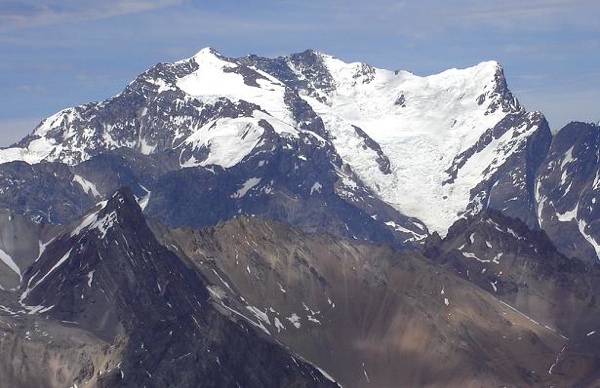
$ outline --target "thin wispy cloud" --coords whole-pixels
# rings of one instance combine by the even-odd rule
[[[600,80],[592,74],[600,58],[600,0],[506,0],[498,3],[475,0],[425,0],[421,1],[375,0],[257,0],[250,2],[227,0],[104,0],[0,0],[0,51],[3,55],[0,65],[0,120],[4,117],[47,115],[68,106],[106,98],[121,90],[138,74],[160,61],[173,61],[191,56],[201,48],[211,46],[229,57],[253,54],[268,56],[285,55],[311,48],[326,52],[346,61],[362,61],[378,67],[407,70],[420,75],[427,75],[453,67],[467,67],[484,60],[497,59],[504,67],[511,89],[534,109],[542,109],[550,87],[558,100],[561,91],[567,97],[562,105],[555,104],[545,113],[555,124],[581,110],[585,99],[576,95],[593,96]]]
[[[101,1],[79,0],[27,0],[13,1],[9,0],[0,2],[0,28],[5,30],[17,27],[26,27],[55,24],[66,21],[98,19],[143,12],[180,4],[182,0],[105,0]]]
[[[454,9],[459,11],[453,13],[453,18],[458,23],[463,23],[463,26],[485,26],[492,28],[513,29],[517,31],[550,31],[555,30],[559,27],[568,26],[580,29],[596,30],[600,29],[600,23],[597,16],[600,12],[600,3],[593,0],[531,0],[526,2],[518,0],[507,0],[500,2],[468,2],[462,10],[460,6]]]

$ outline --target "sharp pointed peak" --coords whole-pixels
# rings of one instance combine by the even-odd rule
[[[207,46],[198,51],[195,55],[195,56],[202,55],[216,55],[220,56],[221,55],[215,48],[208,46]]]
[[[310,58],[317,58],[321,59],[330,55],[316,49],[310,48],[300,52],[292,54],[288,56],[293,59]]]
[[[222,54],[212,47],[205,47],[200,50],[189,59],[191,59],[198,63],[207,60],[214,60],[214,58],[216,58],[220,60],[224,60],[227,58],[226,57],[222,55]]]
[[[100,211],[100,213],[106,213],[114,211],[118,211],[119,212],[123,211],[130,212],[132,211],[141,215],[142,211],[138,203],[132,190],[128,187],[124,186],[115,191],[111,196],[107,199],[106,204]]]

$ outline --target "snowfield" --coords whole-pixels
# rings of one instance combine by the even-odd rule
[[[484,170],[493,163],[500,165],[509,145],[517,146],[519,142],[512,142],[513,131],[509,131],[473,157],[460,169],[457,179],[452,183],[443,184],[450,177],[447,172],[456,157],[474,145],[485,132],[500,122],[508,114],[501,109],[490,112],[488,108],[492,101],[479,102],[497,87],[497,75],[503,71],[497,62],[489,61],[467,69],[452,69],[435,75],[420,77],[408,72],[368,68],[363,63],[345,63],[331,56],[320,54],[335,83],[335,88],[324,103],[308,95],[302,96],[323,119],[337,150],[344,160],[375,193],[402,213],[422,219],[429,229],[444,235],[447,229],[466,208],[470,200],[470,190],[485,178]],[[391,163],[391,174],[385,174],[379,169],[375,153],[364,150],[353,126],[359,127],[378,143]],[[515,105],[513,113],[519,112],[521,108]]]

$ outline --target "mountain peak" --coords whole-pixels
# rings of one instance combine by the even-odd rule
[[[498,82],[502,82],[505,86],[506,84],[503,66],[496,60],[491,60],[487,61],[483,61],[473,67],[480,69],[479,70],[483,73],[487,75],[492,76]]]
[[[105,208],[113,207],[118,205],[117,204],[123,205],[127,206],[138,207],[138,205],[134,195],[132,191],[129,187],[125,186],[115,191],[110,198]]]
[[[209,57],[211,56],[214,57],[222,58],[222,55],[215,49],[211,47],[205,47],[198,51],[192,58],[193,58],[197,61],[202,60],[202,58]]]
[[[318,50],[310,48],[307,49],[301,52],[295,53],[290,55],[290,57],[314,57],[312,58],[320,57],[327,54],[322,53]]]
[[[454,80],[454,82],[466,83],[473,86],[475,88],[483,88],[491,82],[496,82],[504,79],[504,74],[503,69],[499,62],[491,60],[478,63],[474,65],[462,68],[451,68],[436,74],[423,77],[440,82],[446,82]]]
[[[472,67],[475,67],[484,69],[488,69],[494,72],[500,71],[501,73],[503,70],[503,68],[501,64],[496,60],[485,60],[487,61],[482,61]]]

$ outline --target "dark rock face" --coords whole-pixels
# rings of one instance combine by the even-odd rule
[[[599,253],[600,231],[598,221],[600,214],[600,208],[596,202],[600,200],[598,178],[600,163],[598,152],[600,145],[600,129],[596,125],[573,122],[559,131],[554,137],[549,151],[540,170],[537,183],[538,211],[540,225],[555,243],[561,252],[569,256],[579,257],[588,262],[597,262]]]
[[[272,135],[265,137],[264,146],[245,162],[228,169],[216,166],[179,169],[177,157],[168,152],[150,156],[124,148],[103,153],[74,167],[70,167],[60,163],[46,163],[31,166],[21,161],[0,165],[4,178],[4,191],[0,198],[6,206],[37,221],[56,223],[70,222],[79,218],[87,207],[122,186],[129,186],[138,200],[145,203],[146,213],[170,225],[206,226],[228,219],[237,214],[252,214],[287,222],[310,231],[326,231],[357,239],[386,242],[402,245],[411,237],[410,233],[394,233],[370,216],[378,214],[422,235],[427,232],[419,223],[403,216],[370,193],[355,176],[356,186],[349,188],[342,185],[336,172],[341,165],[332,164],[336,159],[335,151],[318,143],[309,135],[283,141],[265,124]]]
[[[46,233],[47,229],[43,225],[33,222],[26,217],[8,210],[0,209],[0,253],[3,257],[0,261],[0,290],[16,290],[20,285],[22,273],[38,256],[40,243]]]
[[[301,53],[293,54],[288,57],[281,57],[273,59],[258,57],[254,55],[238,59],[238,63],[252,65],[274,76],[296,91],[301,90],[307,91],[310,95],[322,101],[326,100],[325,93],[332,91],[335,87],[335,83],[331,75],[324,64],[320,55],[316,52],[312,50],[307,50]]]
[[[84,192],[83,188],[75,181],[72,169],[62,163],[41,163],[34,165],[30,165],[24,162],[13,162],[0,165],[0,207],[10,209],[19,214],[23,214],[35,221],[42,221],[56,223],[62,223],[70,221],[79,216],[95,202],[93,197]]]
[[[179,167],[174,157],[167,152],[151,157],[126,148],[121,148],[103,153],[76,166],[68,166],[62,163],[42,163],[31,165],[24,162],[13,162],[0,165],[0,207],[6,208],[23,215],[36,222],[60,224],[74,221],[98,201],[124,186],[131,187],[135,195],[140,199],[149,193],[147,187],[152,188],[157,176]]]
[[[73,169],[75,173],[94,183],[95,188],[99,194],[99,198],[105,198],[123,187],[129,187],[137,199],[146,197],[160,175],[179,169],[179,165],[176,156],[167,151],[156,155],[144,155],[127,148],[118,148],[101,154],[77,165]]]
[[[58,322],[67,320],[109,343],[119,341],[123,357],[117,367],[102,377],[99,386],[233,386],[237,383],[242,386],[334,386],[315,369],[258,334],[247,322],[221,314],[208,302],[209,294],[202,279],[180,259],[156,241],[131,193],[125,189],[114,194],[103,207],[90,213],[71,229],[56,237],[46,248],[42,255],[25,274],[21,303],[31,306],[44,306],[46,316]],[[84,376],[75,383],[82,384],[88,380]]]
[[[436,262],[460,276],[486,290],[536,323],[563,336],[566,344],[556,362],[549,368],[548,373],[567,375],[583,372],[586,376],[579,379],[579,384],[587,385],[598,381],[598,366],[597,349],[600,339],[595,336],[600,317],[597,301],[600,296],[600,267],[597,263],[587,264],[577,259],[567,257],[559,252],[544,231],[531,230],[520,220],[507,217],[496,211],[488,211],[474,218],[462,220],[455,223],[444,240],[432,238],[427,242],[426,254]]]
[[[435,264],[425,260],[416,252],[396,251],[387,246],[353,242],[330,235],[305,233],[280,223],[249,217],[238,217],[213,227],[194,230],[186,228],[174,230],[156,228],[162,243],[187,256],[207,279],[214,299],[227,309],[233,309],[255,320],[280,341],[325,368],[344,386],[356,387],[379,386],[460,386],[473,382],[483,385],[525,385],[534,380],[541,384],[569,384],[591,374],[597,365],[574,352],[573,360],[583,368],[578,372],[561,366],[561,375],[546,373],[556,358],[553,347],[559,352],[566,342],[560,335],[530,320],[482,290]],[[592,354],[592,348],[588,347],[586,355]]]
[[[538,172],[542,167],[544,158],[548,151],[552,137],[548,124],[542,115],[530,115],[524,125],[529,126],[537,125],[540,129],[531,135],[508,162],[503,165],[496,174],[497,178],[495,185],[490,190],[489,208],[500,211],[511,218],[518,218],[524,222],[531,228],[537,228],[538,224],[536,210],[537,206],[535,181]]]
[[[457,156],[452,167],[446,172],[450,175],[446,183],[452,183],[460,170],[468,160],[481,151],[493,141],[498,139],[514,128],[518,128],[517,133],[526,133],[537,127],[523,142],[517,138],[513,142],[509,142],[485,172],[486,177],[475,187],[471,191],[472,202],[468,205],[468,213],[475,214],[488,208],[500,210],[509,216],[519,218],[525,222],[531,227],[537,227],[535,188],[535,182],[536,174],[541,165],[549,147],[552,136],[545,118],[541,114],[521,112],[517,114],[509,114],[494,127],[489,130],[468,150]]]
[[[599,316],[595,301],[600,295],[600,267],[596,264],[586,264],[580,260],[566,257],[558,251],[551,240],[544,231],[530,229],[520,220],[508,217],[497,211],[492,210],[470,219],[464,219],[454,224],[444,240],[430,241],[426,253],[430,258],[484,289],[528,315],[533,316],[540,322],[562,333],[571,340],[582,340],[582,333],[589,333],[597,322]]]
[[[480,95],[477,99],[477,104],[482,105],[491,99],[486,114],[492,113],[499,109],[500,109],[504,112],[522,111],[522,108],[517,100],[508,88],[502,67],[497,66],[494,78],[495,80],[495,87],[487,92]]]
[[[378,156],[377,161],[380,171],[386,174],[390,174],[390,161],[383,151],[380,146],[361,129],[358,127],[354,126],[355,131],[357,135],[363,139],[364,143],[363,147],[364,149],[369,148],[376,152]]]

